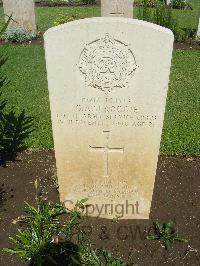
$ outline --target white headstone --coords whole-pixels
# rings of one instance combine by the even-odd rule
[[[36,33],[37,27],[36,29],[35,9],[35,5],[34,0],[3,0],[3,5],[6,22],[8,20],[8,16],[12,15],[12,19],[10,23],[9,24],[9,28],[23,28],[27,31]]]
[[[129,219],[148,219],[149,215],[160,144],[168,85],[173,45],[173,35],[171,31],[162,27],[143,21],[121,18],[92,18],[72,22],[50,29],[44,34],[48,79],[48,83],[53,131],[57,170],[61,200],[69,207],[78,200],[88,198],[89,209],[87,209],[91,216],[98,216],[108,218],[119,217]]]
[[[133,0],[101,0],[101,16],[104,17],[122,17],[133,18]]]
[[[200,37],[200,19],[199,17],[199,21],[197,33],[197,37]]]

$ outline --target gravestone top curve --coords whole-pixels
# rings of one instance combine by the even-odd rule
[[[88,18],[77,20],[60,25],[53,27],[47,30],[44,34],[44,36],[48,36],[46,35],[56,32],[54,31],[58,31],[66,29],[69,27],[72,28],[70,27],[83,24],[88,25],[86,24],[91,24],[93,21],[101,23],[102,22],[106,23],[113,22],[117,22],[121,23],[126,24],[126,23],[135,25],[139,27],[139,26],[143,26],[149,28],[153,30],[162,32],[168,34],[172,37],[174,38],[174,34],[173,33],[170,29],[148,22],[141,20],[128,18],[116,17],[94,17],[92,18]]]

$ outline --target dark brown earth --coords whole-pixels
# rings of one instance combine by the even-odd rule
[[[188,40],[189,41],[183,42],[175,42],[174,45],[174,49],[189,50],[200,50],[200,42],[199,44],[196,42]]]
[[[189,40],[185,42],[175,42],[174,45],[174,49],[189,50],[196,50],[200,51],[200,44],[192,40]],[[34,45],[39,45],[37,44],[43,45],[44,43],[43,35],[41,32],[38,37],[30,42],[29,42],[25,44]],[[4,45],[9,43],[2,40],[0,40],[0,45]],[[20,45],[17,43],[11,43],[14,45]],[[23,43],[22,45],[24,45]]]
[[[12,44],[13,45],[25,45],[30,44],[28,45],[33,45],[37,44],[35,45],[42,44],[43,46],[44,42],[43,35],[42,33],[39,33],[39,36],[31,41],[26,43],[21,44],[17,43],[5,42],[5,41],[0,39],[0,45]]]
[[[85,219],[82,224],[83,230],[89,233],[94,244],[98,247],[103,247],[113,252],[115,256],[120,257],[144,266],[180,265],[184,265],[196,266],[200,265],[200,208],[199,204],[200,194],[200,157],[187,158],[183,157],[160,157],[159,159],[155,185],[150,218],[150,220],[122,220],[115,222],[103,219]],[[56,190],[53,176],[55,176],[55,160],[53,151],[46,151],[44,152],[25,152],[20,155],[15,163],[9,163],[6,168],[0,166],[0,223],[1,227],[0,242],[0,248],[9,247],[9,242],[8,237],[16,232],[17,226],[11,222],[22,213],[23,202],[27,201],[33,205],[35,195],[33,183],[36,178],[41,178],[43,190],[51,200],[58,201],[58,195]],[[175,220],[180,235],[189,240],[189,243],[181,243],[177,242],[169,252],[165,250],[158,241],[150,241],[145,239],[154,221],[167,222],[171,220]],[[23,265],[15,257],[0,252],[0,265],[3,266]]]

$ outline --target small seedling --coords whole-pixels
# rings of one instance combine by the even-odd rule
[[[176,230],[174,228],[174,222],[172,222],[161,224],[157,222],[155,222],[154,225],[154,231],[155,235],[153,235],[147,236],[147,239],[150,240],[157,240],[161,241],[164,246],[167,250],[169,250],[174,242],[176,241],[183,242],[187,243],[188,241],[180,236]]]
[[[103,249],[104,250],[99,250],[100,254],[104,257],[105,261],[105,265],[108,266],[137,266],[136,264],[132,263],[128,263],[120,259],[116,258],[113,257],[111,253],[111,252],[108,251]]]
[[[53,185],[58,192],[59,190],[58,176],[57,175],[53,175],[52,178]]]
[[[36,205],[35,207],[27,203],[25,207],[25,213],[12,223],[20,223],[21,227],[20,229],[14,237],[10,238],[13,244],[12,248],[6,248],[3,250],[9,253],[17,255],[22,261],[30,261],[32,265],[40,266],[45,265],[66,265],[73,266],[77,265],[86,266],[123,266],[134,265],[113,257],[109,251],[98,249],[94,247],[86,233],[81,230],[80,224],[87,199],[83,199],[77,202],[72,210],[67,211],[63,204],[50,202],[43,198],[41,191],[39,182],[35,181],[36,197],[35,195]],[[59,216],[63,215],[67,220],[65,221]]]
[[[4,25],[0,30],[0,38],[6,30],[11,20],[14,20],[12,18],[12,14],[11,16],[6,16],[8,17],[7,21]]]
[[[4,251],[17,255],[22,261],[31,261],[36,265],[42,265],[43,258],[49,246],[54,235],[57,235],[60,231],[60,222],[58,217],[65,212],[64,206],[61,204],[50,202],[46,202],[41,193],[39,181],[38,183],[37,179],[35,183],[36,195],[36,207],[32,206],[25,201],[25,214],[19,217],[12,223],[20,223],[22,227],[21,228],[14,237],[10,237],[10,239],[13,243],[15,247],[9,248],[5,248]]]

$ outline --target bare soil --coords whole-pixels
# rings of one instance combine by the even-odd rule
[[[174,49],[189,50],[195,50],[200,51],[200,44],[191,40],[187,40],[186,42],[175,42],[174,45]],[[41,32],[38,37],[29,42],[21,44],[22,45],[26,44],[33,45],[43,45],[44,43],[43,35]],[[18,43],[14,43],[6,42],[2,40],[0,40],[0,45],[4,45],[9,43],[10,44],[17,45],[21,45]]]
[[[199,44],[196,42],[188,40],[189,41],[183,42],[175,42],[174,45],[174,49],[189,50],[196,50],[200,51],[200,42]]]
[[[140,266],[185,265],[196,266],[200,265],[200,243],[199,239],[200,231],[200,208],[199,204],[200,192],[200,157],[160,157],[159,159],[155,184],[151,211],[149,220],[122,220],[115,222],[110,220],[95,218],[85,218],[82,223],[82,229],[87,232],[95,246],[105,248],[113,252],[115,256],[135,262]],[[35,190],[34,192],[34,182],[36,178],[41,178],[42,182],[41,184],[45,195],[50,199],[54,201],[58,201],[58,193],[56,189],[53,176],[55,176],[55,160],[53,151],[44,151],[40,152],[25,152],[19,155],[18,160],[14,163],[10,163],[5,167],[0,167],[0,223],[1,227],[0,242],[0,248],[9,247],[9,236],[15,234],[18,226],[12,223],[14,219],[23,213],[24,200],[34,205]],[[158,241],[152,241],[144,239],[151,230],[153,221],[166,222],[175,220],[180,235],[189,240],[189,243],[175,243],[170,251],[166,251]],[[28,265],[20,262],[13,256],[0,252],[0,266],[8,266]]]

